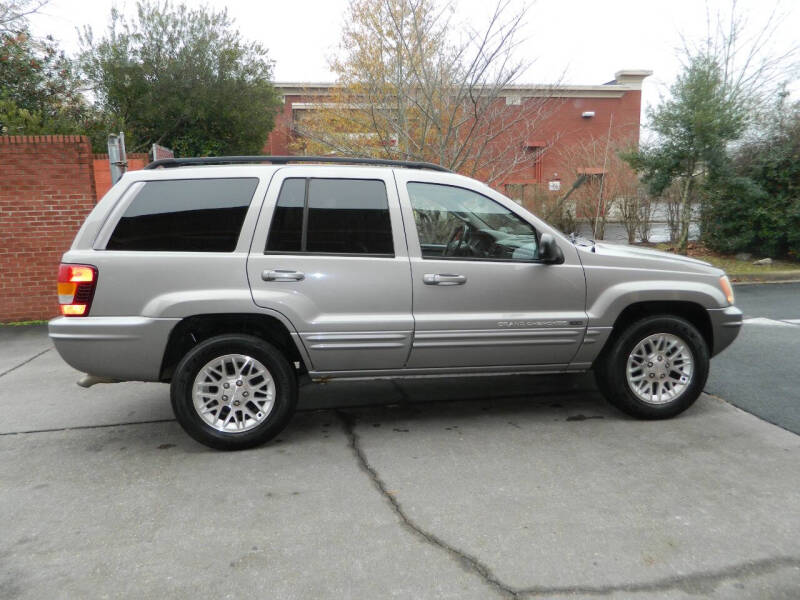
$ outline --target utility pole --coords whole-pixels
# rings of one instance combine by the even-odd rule
[[[593,238],[597,238],[598,223],[600,219],[601,211],[602,210],[605,219],[605,205],[603,202],[603,193],[606,176],[608,150],[610,143],[610,138],[612,127],[614,114],[611,112],[606,144],[604,154],[603,171],[601,178],[597,203],[597,209],[593,232]],[[601,207],[601,203],[603,203],[602,208]]]
[[[112,133],[108,137],[108,151],[111,175],[111,180],[112,186],[116,184],[127,170],[128,165],[127,160],[125,147],[124,132],[121,132],[117,135]]]

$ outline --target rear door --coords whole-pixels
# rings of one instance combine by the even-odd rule
[[[372,168],[298,167],[280,168],[272,179],[259,220],[248,260],[247,269],[254,303],[283,313],[295,326],[312,362],[308,368],[316,373],[403,368],[408,356],[413,328],[410,268],[397,193],[391,170]]]
[[[408,368],[475,367],[541,367],[544,371],[565,368],[579,348],[586,327],[584,274],[573,245],[559,241],[565,256],[564,264],[544,264],[538,260],[538,241],[540,233],[532,221],[522,217],[512,202],[472,180],[434,173],[396,170],[396,177],[405,219],[412,273],[415,332]]]

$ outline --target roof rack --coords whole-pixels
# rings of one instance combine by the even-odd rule
[[[417,169],[426,169],[451,173],[449,169],[433,163],[371,158],[326,156],[281,156],[258,155],[254,156],[230,156],[208,157],[172,158],[157,160],[148,164],[144,169],[173,168],[188,166],[265,163],[285,165],[291,163],[333,163],[382,166],[392,166]]]

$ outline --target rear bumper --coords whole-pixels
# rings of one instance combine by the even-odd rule
[[[709,309],[708,311],[711,321],[713,334],[714,346],[712,352],[713,357],[729,346],[735,340],[741,329],[743,312],[735,306],[731,306],[723,309]]]
[[[78,318],[60,317],[48,322],[49,335],[62,358],[72,367],[84,373],[119,380],[158,381],[162,360],[171,330],[181,319],[156,319],[141,317],[82,317]]]

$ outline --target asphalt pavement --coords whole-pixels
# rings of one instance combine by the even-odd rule
[[[748,321],[739,342],[714,361],[708,394],[677,419],[657,422],[634,421],[608,406],[596,392],[590,376],[431,379],[337,383],[302,388],[300,412],[278,439],[263,447],[239,453],[214,452],[194,442],[173,422],[166,385],[138,383],[76,387],[77,373],[60,360],[41,327],[0,331],[0,599],[83,598],[470,599],[517,598],[797,599],[800,580],[800,437],[731,405],[714,382],[753,338],[764,346],[752,351],[753,371],[779,380],[797,375],[778,365],[772,374],[757,360],[787,361],[794,346],[770,349],[761,331],[795,331],[795,325],[763,325]],[[776,320],[793,313],[792,287],[735,289],[748,317]],[[757,393],[777,406],[793,406],[780,389]],[[730,370],[735,394],[747,372],[741,367]],[[767,333],[775,345],[794,340]]]
[[[744,313],[744,326],[735,343],[712,360],[711,370],[705,391],[723,399],[770,422],[800,434],[800,283],[761,284],[735,286],[735,301]]]

